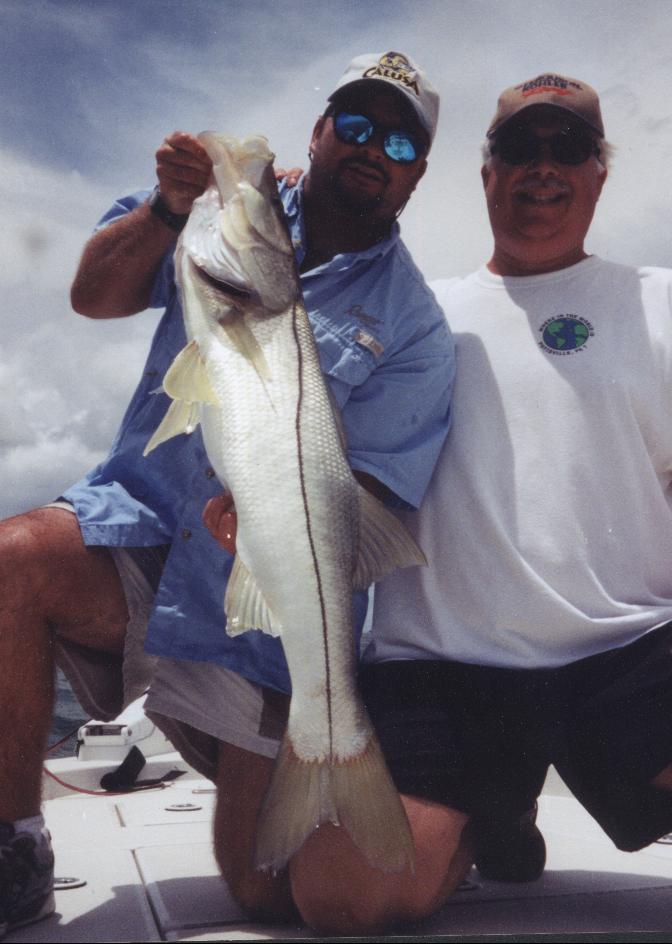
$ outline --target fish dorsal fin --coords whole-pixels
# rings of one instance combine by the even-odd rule
[[[174,359],[165,376],[163,383],[163,391],[174,400],[181,400],[191,403],[200,402],[218,406],[218,401],[210,383],[196,340],[192,340]]]
[[[162,421],[150,439],[143,452],[145,457],[160,444],[182,433],[191,434],[199,424],[199,404],[187,402],[183,400],[173,400],[170,405]]]
[[[238,555],[236,555],[225,594],[224,607],[227,618],[226,630],[228,635],[237,636],[250,629],[259,629],[275,637],[282,635],[282,627],[273,616],[252,575]]]
[[[405,526],[377,499],[359,484],[360,526],[359,553],[353,584],[356,589],[364,589],[394,569],[427,563],[425,556]]]

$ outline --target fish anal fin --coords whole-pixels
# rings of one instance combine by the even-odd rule
[[[224,607],[227,618],[226,630],[228,635],[236,636],[252,629],[259,629],[274,637],[281,636],[281,628],[273,616],[252,575],[238,555],[236,555],[225,594]]]
[[[210,383],[205,366],[197,342],[193,339],[174,359],[165,376],[163,383],[163,389],[172,399],[186,401],[191,403],[200,402],[218,406],[218,401]]]
[[[364,589],[394,569],[427,563],[425,556],[403,523],[377,499],[359,484],[360,526],[359,551],[357,564],[352,585],[357,589]]]
[[[377,738],[373,734],[363,754],[354,758],[337,762],[302,761],[294,752],[286,734],[280,749],[269,788],[258,819],[255,854],[255,867],[261,870],[279,871],[319,825],[330,822],[344,827],[371,865],[389,873],[414,870],[414,843],[402,802],[388,772]]]
[[[162,421],[150,439],[143,452],[143,456],[146,456],[160,444],[178,435],[185,433],[191,434],[199,424],[199,405],[181,400],[173,400],[170,405]]]

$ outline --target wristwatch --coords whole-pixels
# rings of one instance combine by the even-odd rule
[[[152,192],[147,202],[148,202],[151,212],[163,222],[174,230],[179,233],[184,227],[190,214],[178,214],[171,211],[163,199],[158,184]]]

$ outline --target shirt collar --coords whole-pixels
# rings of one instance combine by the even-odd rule
[[[284,209],[298,265],[300,266],[305,256],[306,248],[306,237],[304,224],[303,201],[303,188],[306,175],[303,173],[294,187],[287,187],[284,182],[280,184],[280,196]],[[389,237],[385,240],[359,252],[337,254],[329,261],[311,271],[314,273],[347,269],[359,261],[370,260],[383,257],[394,248],[400,237],[400,230],[399,225],[395,220]]]

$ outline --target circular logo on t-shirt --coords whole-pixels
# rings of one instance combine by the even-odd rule
[[[564,314],[548,319],[540,328],[541,335],[540,346],[549,353],[558,354],[570,354],[577,353],[583,349],[594,332],[592,325],[586,319],[570,314]]]

